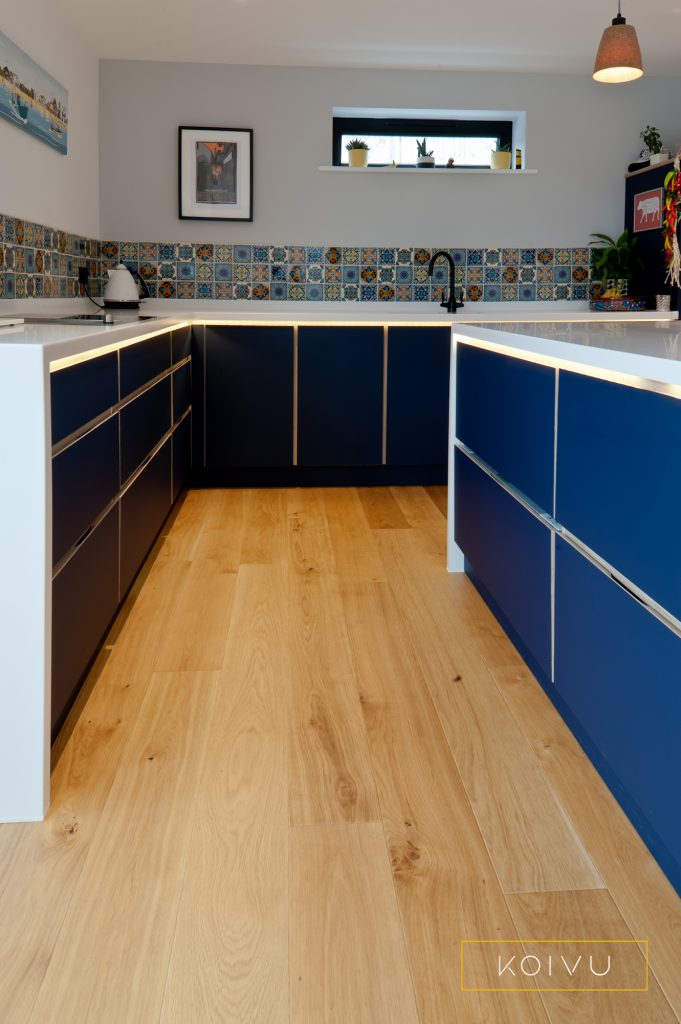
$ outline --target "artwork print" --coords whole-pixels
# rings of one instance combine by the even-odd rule
[[[179,219],[248,220],[253,220],[253,131],[248,129],[208,128],[181,126],[179,130]]]
[[[236,192],[238,151],[235,143],[200,141],[196,143],[196,203],[223,204],[236,204]]]
[[[68,94],[65,88],[26,53],[0,31],[0,116],[27,132],[64,155],[67,151],[68,119]]]
[[[650,230],[662,230],[662,215],[664,207],[664,196],[662,187],[639,193],[634,196],[634,233]]]

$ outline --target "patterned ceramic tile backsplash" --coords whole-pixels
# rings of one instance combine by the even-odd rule
[[[108,241],[100,242],[0,215],[0,297],[70,297],[78,295],[78,266],[87,261],[94,295],[99,294],[106,268],[120,261],[140,271],[153,297],[187,299],[220,299],[338,301],[439,301],[450,271],[444,261],[439,261],[431,279],[427,274],[431,248],[239,245]],[[589,252],[587,248],[449,249],[455,263],[457,286],[464,286],[468,301],[524,301],[585,300],[588,296]]]

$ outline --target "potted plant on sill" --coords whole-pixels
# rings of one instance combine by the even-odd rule
[[[592,238],[597,239],[589,244],[594,247],[592,262],[593,278],[600,281],[599,295],[592,295],[590,306],[591,310],[608,311],[637,311],[645,309],[645,298],[629,295],[633,279],[642,264],[635,251],[638,241],[636,237],[630,237],[626,227],[618,239],[614,239],[606,234],[593,233]]]
[[[656,127],[648,125],[640,134],[649,155],[650,165],[653,166],[665,162],[670,158],[670,154],[664,150],[660,133]]]
[[[426,137],[421,141],[417,140],[417,167],[435,167],[435,161],[433,151],[428,151],[427,148]]]
[[[511,166],[511,144],[497,145],[496,149],[491,151],[490,156],[490,168],[494,170],[509,170]]]
[[[366,142],[358,138],[354,138],[349,140],[345,147],[348,152],[349,167],[366,167],[368,163],[369,146]]]

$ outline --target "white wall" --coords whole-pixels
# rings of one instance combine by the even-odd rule
[[[68,153],[64,156],[10,122],[0,118],[0,212],[93,238],[99,235],[98,61],[59,20],[48,0],[22,0],[3,4],[0,30],[57,79],[68,91],[69,110]]]
[[[103,238],[156,241],[230,241],[264,243],[486,246],[584,245],[592,231],[617,231],[623,224],[624,172],[642,146],[637,133],[648,123],[657,124],[668,144],[681,142],[681,79],[648,78],[623,86],[602,86],[585,76],[277,68],[180,63],[104,61],[101,66],[100,86],[101,138],[101,218]],[[331,111],[334,106],[513,109],[527,110],[527,162],[539,175],[510,177],[407,175],[403,176],[320,174],[317,166],[331,163]],[[177,126],[253,127],[255,159],[253,224],[179,221],[177,209]]]

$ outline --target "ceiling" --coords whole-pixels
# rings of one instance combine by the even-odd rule
[[[50,6],[100,58],[138,59],[274,65],[464,69],[590,74],[600,34],[616,13],[616,0],[426,0],[157,0],[68,0],[50,0]],[[637,28],[647,74],[681,76],[681,0],[623,0],[623,15]]]

